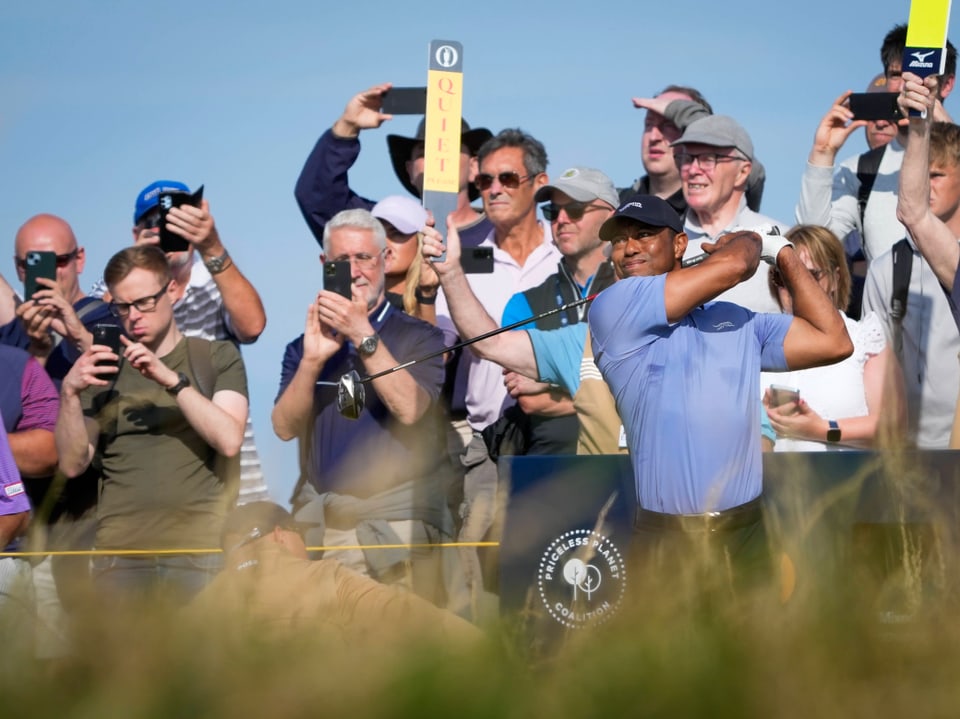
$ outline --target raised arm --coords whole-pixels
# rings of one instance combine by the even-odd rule
[[[754,275],[759,264],[761,247],[760,237],[756,232],[740,231],[721,236],[716,243],[703,243],[703,249],[711,255],[699,265],[668,272],[665,283],[665,304],[668,321],[673,322],[680,320],[696,307],[715,298],[722,293]],[[687,237],[683,232],[674,237],[674,257],[682,257],[687,243]]]
[[[423,251],[424,258],[431,262],[439,277],[451,318],[461,337],[472,338],[494,330],[499,326],[490,316],[473,292],[460,263],[460,241],[454,223],[447,221],[446,259],[441,262],[439,258],[445,247],[439,232],[430,227],[424,228]],[[537,367],[533,350],[528,334],[524,331],[502,333],[472,345],[472,351],[480,357],[494,362],[508,369],[530,377],[537,377]]]
[[[248,279],[244,276],[228,253],[221,240],[210,211],[208,202],[204,200],[199,208],[186,205],[169,210],[167,220],[169,229],[189,241],[200,255],[210,272],[222,298],[224,308],[230,320],[230,329],[240,343],[254,343],[266,326],[266,316],[260,296]]]
[[[357,159],[360,149],[359,136],[362,130],[380,127],[384,121],[392,119],[392,115],[381,113],[382,94],[392,87],[392,83],[382,83],[355,95],[348,103],[343,113],[329,130],[322,135],[307,159],[296,183],[294,194],[306,222],[318,243],[322,245],[322,237],[325,224],[339,211],[356,208],[369,209],[374,203],[354,192],[349,186],[347,173]]]
[[[776,255],[776,265],[786,288],[792,297],[794,316],[784,340],[784,353],[787,364],[791,370],[834,363],[852,355],[853,346],[842,317],[832,301],[800,259],[793,246],[782,247]]]
[[[933,169],[930,164],[930,137],[936,100],[937,76],[931,75],[924,80],[912,73],[903,72],[903,89],[898,100],[902,113],[907,116],[910,110],[922,111],[924,117],[909,117],[908,141],[900,174],[897,216],[907,229],[920,252],[929,264],[940,282],[948,291],[952,289],[960,260],[960,245],[954,232],[934,212],[930,203],[931,182],[936,181],[941,168]]]

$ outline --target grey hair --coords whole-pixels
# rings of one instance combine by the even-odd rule
[[[523,161],[526,172],[530,177],[546,172],[548,158],[544,145],[537,139],[518,128],[506,128],[482,144],[478,151],[478,161],[482,164],[485,157],[500,149],[508,147],[519,147],[523,152]]]
[[[330,254],[329,242],[333,230],[342,227],[349,227],[370,230],[378,247],[383,251],[386,247],[386,234],[382,223],[367,210],[363,209],[348,209],[338,213],[324,226],[323,237],[323,251],[326,256]]]

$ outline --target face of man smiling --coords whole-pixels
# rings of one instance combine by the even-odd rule
[[[611,257],[617,277],[621,279],[628,277],[653,276],[668,273],[677,267],[686,248],[687,240],[686,234],[676,232],[669,227],[655,228],[629,218],[617,219],[617,227],[610,239],[612,248]]]

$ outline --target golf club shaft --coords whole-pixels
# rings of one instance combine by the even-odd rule
[[[403,363],[360,379],[361,382],[366,383],[397,371],[405,369],[416,364],[476,343],[497,335],[561,312],[583,305],[593,300],[599,293],[595,293],[586,297],[568,303],[561,306],[502,327],[498,327],[485,333],[415,359]]]

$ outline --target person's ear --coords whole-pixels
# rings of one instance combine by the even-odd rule
[[[684,232],[680,232],[675,235],[674,240],[674,251],[675,259],[679,262],[684,256],[688,243],[688,235]]]

